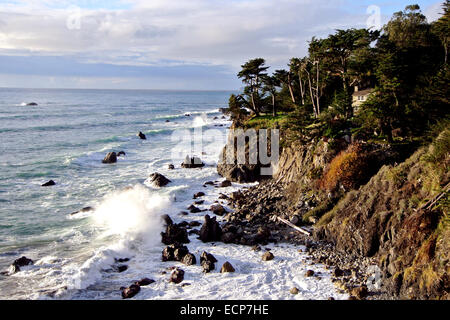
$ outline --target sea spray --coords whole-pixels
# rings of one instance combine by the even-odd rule
[[[133,187],[125,190],[113,192],[107,195],[95,211],[92,217],[95,223],[100,227],[104,228],[106,235],[116,234],[129,239],[145,233],[145,237],[149,240],[160,231],[162,224],[160,217],[163,210],[169,206],[170,202],[169,197],[151,193],[149,189],[141,185],[137,185]]]
[[[106,271],[111,268],[115,258],[120,257],[129,257],[134,255],[134,250],[142,246],[146,248],[156,246],[160,240],[160,233],[163,227],[161,216],[170,203],[169,197],[151,193],[149,189],[141,185],[135,185],[134,187],[119,191],[112,192],[105,196],[100,204],[93,213],[91,217],[94,227],[99,228],[100,232],[97,240],[105,242],[106,239],[106,244],[93,252],[92,256],[88,259],[78,269],[72,269],[73,276],[68,287],[70,289],[84,289],[93,284],[101,278],[102,271]]]

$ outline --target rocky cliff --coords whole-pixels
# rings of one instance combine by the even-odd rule
[[[433,159],[434,145],[419,150],[404,162],[395,166],[385,166],[363,186],[357,190],[350,191],[334,208],[324,215],[318,223],[315,233],[316,238],[329,241],[335,244],[336,249],[350,254],[375,257],[382,271],[384,287],[388,294],[409,299],[415,298],[428,299],[449,298],[450,246],[450,228],[448,212],[449,155],[448,150],[439,160]]]
[[[448,208],[449,158],[449,135],[447,130],[432,145],[420,149],[411,155],[411,145],[396,146],[369,143],[351,144],[342,139],[331,141],[319,137],[307,143],[293,143],[282,150],[279,162],[271,179],[249,192],[253,198],[240,205],[235,215],[263,221],[276,221],[276,216],[280,216],[298,225],[310,224],[314,226],[313,238],[333,244],[337,251],[356,257],[369,257],[377,261],[382,273],[382,289],[387,295],[402,298],[449,298],[449,254],[450,238]],[[217,170],[228,178],[239,182],[260,180],[257,167],[228,165]],[[329,175],[336,182],[331,189],[324,181]],[[337,158],[350,162],[335,169]],[[346,156],[356,154],[354,158]]]

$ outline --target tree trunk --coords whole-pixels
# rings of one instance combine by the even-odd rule
[[[272,93],[272,99],[273,113],[273,117],[276,117],[276,106],[275,95],[276,94]]]
[[[301,75],[301,72],[298,73],[300,87],[300,91],[301,95],[302,105],[305,105],[304,97],[305,93],[304,90],[303,83]]]
[[[320,114],[320,105],[319,88],[319,81],[320,77],[319,72],[320,74],[319,67],[319,61],[317,61],[316,71],[317,75],[316,91],[316,100],[317,116],[321,115]]]
[[[287,82],[289,83],[287,83],[290,93],[292,101],[295,104],[296,103],[295,98],[293,93],[293,89],[291,83],[291,77],[289,73],[288,76],[288,80]]]
[[[254,97],[254,93],[252,90],[251,96],[251,100],[253,108],[253,110],[258,117],[259,115],[259,110],[256,105]]]
[[[315,103],[315,101],[312,89],[312,84],[310,74],[307,70],[308,78],[308,80],[310,92],[311,101],[313,106],[314,116],[317,118],[316,108]]]

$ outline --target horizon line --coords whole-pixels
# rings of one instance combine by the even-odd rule
[[[127,91],[125,90],[132,91],[156,91],[189,92],[222,92],[239,91],[239,88],[233,89],[162,89],[128,88],[61,88],[57,88],[35,87],[14,87],[0,86],[0,89],[17,89],[40,90],[118,90]]]

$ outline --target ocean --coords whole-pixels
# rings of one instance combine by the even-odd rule
[[[306,256],[299,256],[297,249],[284,245],[275,246],[276,258],[271,266],[261,265],[260,256],[247,248],[239,245],[205,244],[191,235],[190,251],[198,255],[204,250],[213,253],[220,262],[230,261],[238,271],[234,274],[202,274],[200,265],[184,267],[186,274],[185,281],[192,285],[183,287],[170,284],[164,271],[171,265],[161,262],[162,245],[160,234],[163,229],[161,214],[169,214],[175,222],[186,221],[203,222],[204,213],[180,215],[193,201],[191,196],[200,190],[206,193],[201,209],[208,209],[217,199],[219,192],[229,192],[245,186],[236,184],[227,188],[203,187],[205,181],[220,180],[216,166],[230,123],[218,110],[226,106],[231,92],[216,91],[84,90],[43,89],[13,89],[1,88],[0,96],[0,271],[7,271],[13,261],[22,256],[30,257],[35,263],[12,275],[0,274],[0,299],[121,299],[120,288],[144,277],[155,279],[156,283],[142,290],[136,299],[293,299],[288,290],[294,281],[303,290],[295,299],[326,298],[332,294],[337,298],[346,298],[336,292],[328,278],[319,283],[301,276],[306,265]],[[206,166],[200,169],[184,169],[179,166],[188,153],[201,157]],[[152,172],[160,172],[172,181],[163,188],[154,187],[147,179]],[[114,164],[103,164],[102,159],[111,151],[127,153]],[[203,148],[197,149],[189,138],[196,132],[203,132]],[[115,259],[128,258],[127,271],[117,272]],[[55,186],[41,187],[51,179],[57,182]],[[147,136],[146,141],[136,137],[139,130]],[[95,210],[70,214],[88,206]],[[168,164],[174,164],[175,170],[168,170]],[[36,102],[38,106],[29,106],[29,102]]]

